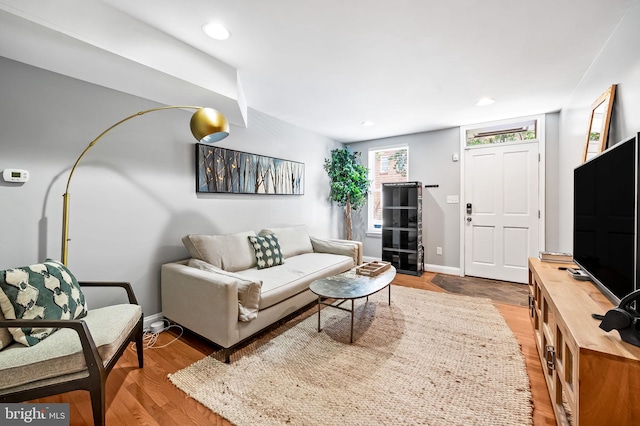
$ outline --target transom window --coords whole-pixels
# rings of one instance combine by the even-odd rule
[[[488,127],[469,129],[466,132],[466,146],[470,147],[473,146],[513,142],[518,142],[538,139],[537,130],[537,119],[520,122],[514,122]]]
[[[408,182],[408,146],[392,147],[372,149],[368,150],[368,159],[369,177],[371,184],[368,197],[368,232],[380,233],[382,224],[382,200],[381,193],[382,183],[397,182]]]

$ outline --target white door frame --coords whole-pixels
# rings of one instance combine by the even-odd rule
[[[545,164],[545,114],[531,116],[519,117],[510,119],[484,123],[473,124],[460,127],[460,196],[459,211],[460,233],[460,276],[465,276],[465,222],[466,218],[465,175],[466,130],[520,122],[531,120],[537,120],[538,152],[539,152],[538,185],[538,206],[539,210],[538,235],[538,251],[544,251],[545,247],[545,213],[546,209],[545,204],[546,181]]]

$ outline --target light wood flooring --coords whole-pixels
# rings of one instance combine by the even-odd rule
[[[155,425],[205,425],[220,426],[231,424],[179,390],[167,379],[167,374],[177,371],[208,355],[216,350],[215,346],[189,333],[165,347],[159,347],[172,341],[175,336],[170,332],[161,333],[155,348],[145,350],[144,359],[145,365],[143,369],[137,369],[136,353],[128,349],[111,373],[107,381],[106,401],[108,408],[106,420],[108,426]],[[527,308],[494,302],[513,331],[522,348],[530,380],[534,407],[533,418],[534,426],[552,425],[556,423],[537,352]],[[71,425],[93,425],[91,407],[88,392],[76,391],[42,399],[31,402],[70,403]],[[426,273],[419,277],[398,274],[393,284],[435,291],[445,291],[430,282],[436,274]]]

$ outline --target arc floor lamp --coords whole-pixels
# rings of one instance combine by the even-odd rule
[[[123,119],[108,128],[98,135],[82,152],[75,162],[70,172],[63,197],[63,210],[62,245],[61,262],[67,266],[68,255],[69,229],[69,205],[70,201],[69,190],[70,183],[74,172],[80,161],[89,150],[107,133],[114,128],[127,121],[136,117],[152,112],[170,109],[197,109],[191,118],[190,125],[193,136],[202,143],[210,144],[220,141],[229,135],[229,125],[227,120],[222,113],[211,108],[205,108],[197,106],[165,106],[142,111],[138,112]]]

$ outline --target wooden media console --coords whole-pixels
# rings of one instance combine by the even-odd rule
[[[626,425],[637,424],[640,420],[640,348],[621,341],[618,331],[606,332],[599,328],[600,321],[592,318],[591,314],[604,314],[613,306],[590,281],[576,281],[564,270],[558,270],[562,266],[575,266],[543,262],[535,258],[529,258],[529,307],[536,343],[555,414],[559,425]]]

